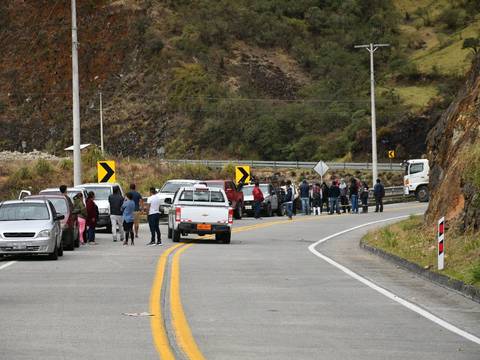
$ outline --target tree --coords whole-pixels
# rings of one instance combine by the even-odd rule
[[[468,38],[464,40],[463,44],[462,49],[468,49],[470,50],[476,55],[480,49],[480,39],[478,38]]]

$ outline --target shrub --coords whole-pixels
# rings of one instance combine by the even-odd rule
[[[69,171],[73,169],[73,161],[70,159],[64,159],[60,161],[59,165],[60,169],[67,171]]]
[[[43,177],[44,176],[51,174],[54,170],[52,166],[49,161],[42,159],[40,159],[36,162],[35,166],[35,170],[38,175]]]

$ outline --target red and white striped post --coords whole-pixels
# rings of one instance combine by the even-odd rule
[[[445,219],[443,216],[438,222],[437,232],[438,244],[438,270],[443,270],[444,268],[444,264],[445,248],[444,244],[445,232]]]

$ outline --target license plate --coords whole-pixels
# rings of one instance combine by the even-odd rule
[[[14,244],[13,247],[13,248],[17,250],[26,249],[27,245],[26,243],[16,243],[18,244]]]
[[[211,229],[211,225],[209,224],[197,224],[197,230],[208,231],[212,230]]]
[[[251,210],[252,208],[252,206],[248,205],[246,206],[245,207],[246,210]]]

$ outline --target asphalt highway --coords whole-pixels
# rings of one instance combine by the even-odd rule
[[[341,359],[480,359],[480,305],[456,293],[433,284],[395,266],[359,248],[358,241],[366,231],[411,214],[423,212],[426,207],[417,203],[389,205],[383,214],[296,216],[293,221],[278,217],[259,220],[246,219],[236,222],[231,245],[218,244],[207,238],[173,244],[164,236],[164,246],[147,247],[148,229],[143,227],[134,247],[113,243],[109,234],[98,234],[98,246],[86,246],[66,254],[58,262],[26,258],[0,261],[0,359]],[[353,227],[359,228],[329,238]],[[166,228],[162,225],[162,234],[166,235]]]

